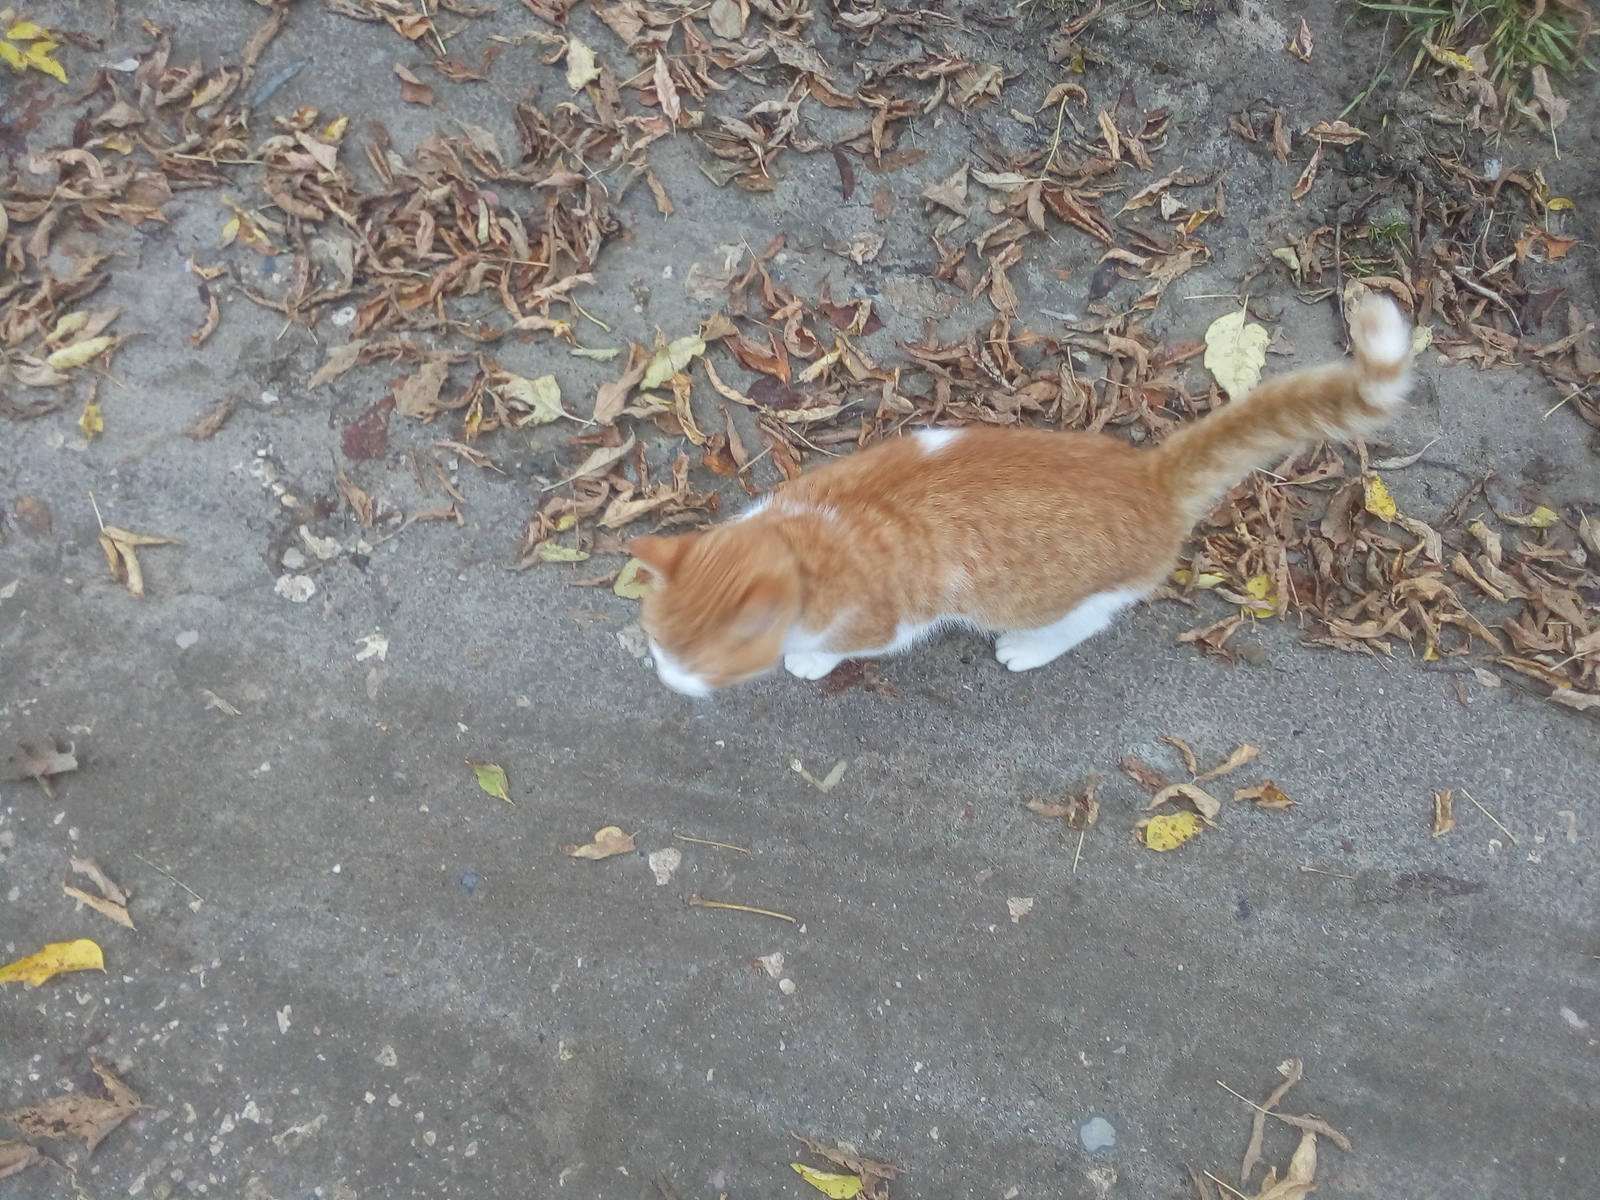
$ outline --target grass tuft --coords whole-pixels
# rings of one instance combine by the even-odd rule
[[[1482,45],[1490,79],[1499,84],[1513,82],[1526,91],[1530,70],[1541,65],[1558,74],[1571,74],[1579,68],[1594,68],[1586,55],[1587,42],[1595,21],[1588,5],[1580,0],[1357,0],[1361,8],[1398,18],[1410,27],[1407,40],[1426,41],[1439,48],[1459,52]]]

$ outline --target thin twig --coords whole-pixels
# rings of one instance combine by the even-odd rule
[[[1586,390],[1586,385],[1580,385],[1571,392],[1555,405],[1543,414],[1542,420],[1546,420],[1557,411],[1564,406],[1574,398]]]
[[[1078,868],[1082,850],[1087,831],[1087,824],[1080,832],[1080,838],[1075,855],[1071,873],[1075,875]]]
[[[1353,879],[1357,877],[1339,873],[1306,865],[1302,865],[1298,868],[1301,872],[1321,874],[1343,879]]]
[[[1228,1184],[1208,1170],[1205,1172],[1206,1176],[1235,1196],[1240,1197],[1240,1200],[1250,1200],[1250,1198],[1233,1186]]]
[[[682,841],[728,849],[747,854],[753,853],[748,849],[730,844],[694,837],[675,832],[674,837]]]
[[[166,870],[134,851],[134,856],[147,864],[191,895],[194,899],[203,903],[205,899]]]
[[[1520,845],[1519,839],[1497,818],[1463,787],[1461,792],[1509,838],[1514,845]]]
[[[770,910],[745,905],[704,900],[697,893],[691,895],[688,900],[688,904],[692,907],[703,907],[744,912],[776,918],[792,923],[796,923],[796,919],[791,916]]]
[[[1263,1113],[1270,1115],[1278,1115],[1272,1111],[1257,1104],[1219,1080],[1216,1084],[1232,1095],[1248,1104],[1251,1107]]]

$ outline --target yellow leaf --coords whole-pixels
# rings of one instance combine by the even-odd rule
[[[6,37],[14,41],[34,41],[48,38],[48,32],[36,23],[29,21],[21,21],[7,30]]]
[[[630,853],[635,850],[635,836],[626,834],[619,826],[606,826],[597,831],[591,843],[582,846],[570,845],[562,847],[562,852],[571,857],[598,860],[621,854]]]
[[[27,66],[26,60],[22,52],[8,42],[0,40],[0,58],[18,72],[25,71]]]
[[[1526,522],[1527,527],[1538,528],[1548,528],[1559,520],[1558,514],[1549,508],[1542,506],[1537,506],[1529,516]]]
[[[640,572],[647,569],[642,561],[631,557],[621,570],[613,586],[613,592],[620,597],[635,600],[642,599],[649,589],[649,581],[640,578]]]
[[[511,423],[518,428],[549,423],[568,415],[562,407],[560,388],[553,374],[533,379],[510,375],[506,382],[495,386],[495,390],[507,398],[518,402],[528,410],[524,413],[516,413]]]
[[[64,83],[68,82],[67,76],[62,66],[50,56],[50,51],[56,47],[53,43],[35,42],[28,50],[25,57],[27,65]]]
[[[104,970],[103,954],[100,946],[91,939],[79,939],[74,941],[47,945],[39,952],[0,969],[0,983],[19,981],[33,987],[40,986],[58,973],[91,969]]]
[[[224,248],[232,244],[238,235],[241,227],[240,218],[234,217],[227,221],[223,227],[219,244],[220,247]]]
[[[706,342],[697,335],[690,335],[678,339],[656,351],[649,364],[640,386],[646,390],[659,387],[684,370],[694,358],[704,355],[706,350]]]
[[[103,431],[104,425],[100,407],[97,403],[88,403],[79,419],[78,424],[83,430],[87,438],[91,439]]]
[[[346,116],[341,116],[326,126],[321,135],[321,140],[330,144],[337,144],[342,141],[348,126],[350,118]]]
[[[807,1182],[834,1200],[849,1200],[860,1195],[863,1185],[859,1176],[820,1171],[799,1163],[791,1163],[792,1168]]]
[[[575,92],[580,90],[600,75],[593,50],[577,38],[570,38],[568,44],[566,59],[567,65],[566,78],[569,88]]]
[[[1272,616],[1276,611],[1276,596],[1271,577],[1264,573],[1252,577],[1246,581],[1245,590],[1247,595],[1261,603],[1249,607],[1256,617]]]
[[[1366,483],[1364,508],[1370,513],[1385,521],[1394,521],[1398,514],[1397,506],[1386,486],[1378,475],[1373,475]]]
[[[1546,206],[1549,211],[1560,211],[1573,210],[1577,207],[1571,199],[1563,197],[1558,197],[1550,199]]]
[[[505,770],[499,765],[479,763],[469,759],[467,763],[473,770],[480,788],[489,795],[509,803],[514,803],[508,795],[508,779]]]
[[[546,542],[538,545],[535,550],[535,554],[540,561],[551,562],[567,562],[572,563],[586,561],[590,556],[589,552],[574,549],[562,546],[552,542]]]
[[[1204,828],[1204,823],[1199,815],[1191,812],[1183,811],[1178,813],[1160,815],[1150,819],[1143,829],[1143,841],[1148,848],[1161,852],[1171,851],[1192,838]]]
[[[1424,39],[1422,43],[1426,51],[1434,60],[1442,65],[1450,66],[1470,74],[1475,73],[1475,66],[1471,58],[1464,54],[1444,48]]]
[[[84,310],[78,310],[60,318],[53,327],[47,337],[47,341],[53,344],[58,342],[84,328],[88,322],[88,313]]]
[[[1188,569],[1178,569],[1173,572],[1174,581],[1181,585],[1188,585],[1192,579],[1195,587],[1203,589],[1212,588],[1225,581],[1225,576],[1215,573],[1203,572],[1196,576]]]
[[[1265,364],[1265,355],[1270,336],[1262,325],[1246,322],[1246,311],[1241,309],[1217,319],[1208,328],[1204,338],[1206,346],[1204,364],[1232,400],[1242,399],[1258,382]]]
[[[83,365],[114,345],[116,339],[110,336],[102,335],[68,345],[52,353],[46,360],[49,366],[58,370],[69,369]]]

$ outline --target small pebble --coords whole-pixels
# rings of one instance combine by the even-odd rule
[[[182,632],[176,636],[175,641],[178,647],[185,650],[196,644],[200,637],[199,632],[192,630]]]
[[[480,876],[472,872],[467,872],[462,875],[460,879],[460,886],[464,892],[469,895],[475,894],[481,881]]]
[[[1104,1117],[1096,1115],[1089,1118],[1080,1125],[1078,1132],[1079,1139],[1084,1149],[1092,1153],[1114,1149],[1117,1143],[1117,1133],[1113,1125]]]

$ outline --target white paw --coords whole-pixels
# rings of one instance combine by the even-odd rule
[[[787,671],[798,678],[812,680],[820,679],[827,675],[843,660],[843,656],[822,652],[812,652],[788,653],[784,659],[784,666]]]
[[[1018,672],[1034,669],[1050,662],[1065,651],[1055,640],[1040,639],[1031,631],[1014,631],[1002,634],[996,640],[995,654],[998,661],[1012,671]]]

